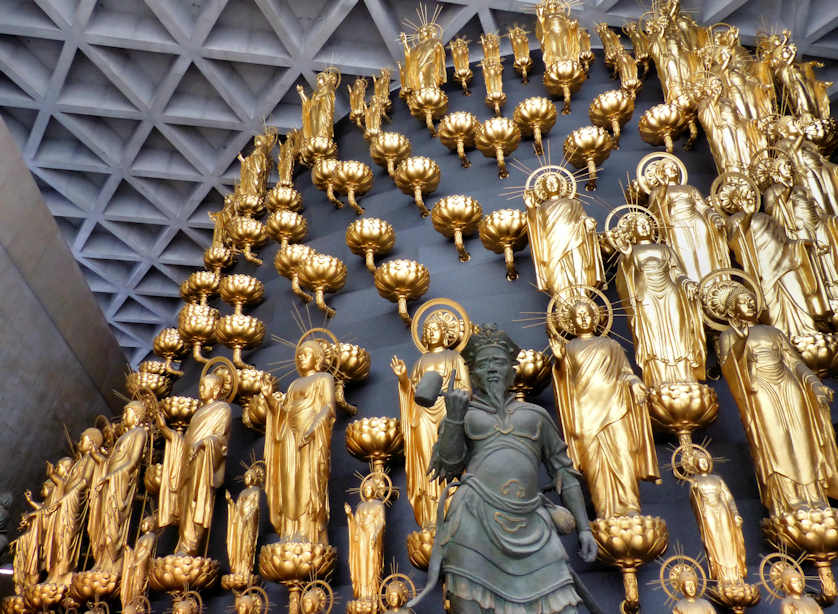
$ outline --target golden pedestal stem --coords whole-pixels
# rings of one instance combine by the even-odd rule
[[[219,317],[215,325],[215,337],[220,343],[233,350],[232,360],[235,366],[242,369],[254,368],[243,362],[241,354],[243,350],[255,347],[261,344],[264,338],[266,331],[264,324],[258,319],[252,316],[239,313]]]
[[[426,267],[420,263],[409,259],[397,259],[382,263],[375,272],[374,283],[379,293],[383,298],[397,303],[399,315],[407,326],[411,324],[411,317],[407,309],[407,301],[418,299],[427,292],[430,282],[430,274]]]
[[[345,383],[364,381],[369,375],[371,360],[369,352],[364,348],[355,344],[342,342],[329,348],[329,353],[333,359],[335,370],[335,397],[337,406],[352,416],[357,413],[358,408],[347,401],[345,397]]]
[[[282,247],[286,246],[290,243],[297,243],[304,240],[307,236],[308,232],[308,228],[306,219],[298,213],[285,209],[280,209],[273,212],[267,219],[265,223],[265,229],[267,234]]]
[[[345,435],[345,443],[348,451],[357,458],[372,463],[373,472],[385,472],[385,465],[391,457],[403,454],[404,442],[399,420],[391,417],[366,417],[351,422],[347,427]]]
[[[589,108],[589,116],[593,125],[611,129],[615,144],[614,148],[618,150],[621,133],[621,127],[632,117],[635,105],[634,98],[621,89],[602,92],[592,102]]]
[[[411,155],[411,144],[407,137],[400,133],[394,132],[381,132],[370,141],[370,155],[374,162],[386,168],[389,175],[394,177],[396,166]]]
[[[563,96],[564,102],[562,109],[562,114],[570,114],[571,95],[576,92],[587,78],[587,72],[582,62],[578,60],[560,60],[547,67],[543,77],[544,86],[552,96]]]
[[[445,115],[440,122],[437,129],[437,134],[441,143],[451,150],[456,150],[463,168],[471,167],[465,152],[466,148],[474,148],[474,135],[479,123],[475,115],[466,111],[457,111]]]
[[[301,284],[308,289],[314,291],[316,306],[330,318],[334,315],[336,311],[325,303],[324,296],[325,292],[333,293],[338,291],[346,284],[347,270],[343,262],[331,255],[315,253],[306,258],[302,263],[299,270],[299,279]]]
[[[646,142],[654,146],[665,145],[666,151],[670,153],[674,151],[673,138],[680,134],[686,126],[683,114],[675,104],[659,104],[652,107],[645,112],[639,121],[638,128],[641,138]]]
[[[805,552],[816,567],[821,585],[821,592],[815,598],[823,606],[832,605],[838,596],[838,587],[834,578],[831,565],[838,556],[838,511],[834,507],[824,509],[798,509],[776,516],[770,516],[762,521],[762,529],[768,539],[783,544],[795,552]]]
[[[526,212],[516,209],[500,209],[484,217],[481,221],[478,228],[480,238],[484,246],[491,251],[504,254],[507,272],[506,276],[508,281],[513,281],[517,279],[518,275],[514,259],[514,252],[523,249],[528,243]]]
[[[429,212],[424,203],[423,195],[431,193],[438,187],[440,180],[440,170],[435,160],[422,156],[414,156],[405,159],[400,162],[393,177],[397,187],[406,194],[412,195],[422,217],[427,217]]]
[[[370,272],[375,273],[376,267],[374,260],[375,256],[385,255],[391,251],[395,243],[395,233],[391,224],[385,220],[377,218],[361,218],[348,225],[346,230],[345,237],[346,244],[354,254],[364,257],[366,266]]]
[[[178,316],[178,330],[185,342],[192,345],[193,350],[192,355],[197,362],[206,363],[208,359],[204,357],[202,353],[204,345],[214,340],[215,328],[215,323],[219,315],[218,310],[206,305],[194,305],[188,304],[181,309]]]
[[[240,216],[235,216],[227,223],[226,228],[228,234],[236,249],[241,251],[244,258],[251,263],[258,265],[262,265],[262,260],[252,253],[252,248],[264,244],[268,238],[264,227],[261,222],[252,218]]]
[[[219,285],[219,293],[222,300],[227,303],[233,306],[236,314],[242,314],[243,305],[252,305],[261,302],[264,297],[264,284],[259,280],[252,276],[244,274],[232,274],[224,277]]]
[[[448,99],[446,94],[439,87],[426,87],[413,92],[408,96],[407,103],[413,116],[424,120],[429,132],[432,137],[436,135],[436,130],[433,122],[441,117],[446,113],[448,106]]]
[[[334,178],[336,183],[335,187],[339,193],[347,194],[347,201],[356,213],[356,214],[361,215],[365,212],[364,208],[359,205],[356,199],[356,195],[362,195],[369,191],[373,185],[374,176],[369,166],[361,162],[354,160],[342,161],[337,167],[334,174]]]
[[[537,155],[543,155],[542,136],[548,134],[555,124],[557,119],[557,109],[552,101],[544,97],[530,97],[519,103],[514,110],[513,119],[518,126],[523,136],[528,137],[532,136],[534,140],[534,150]]]
[[[482,208],[477,200],[467,195],[450,195],[438,201],[434,206],[431,212],[431,218],[434,228],[445,237],[453,239],[461,262],[466,262],[470,260],[470,255],[463,244],[463,237],[472,235],[476,232],[482,216]]]
[[[321,158],[316,161],[312,168],[311,175],[313,185],[322,191],[326,192],[327,199],[334,204],[336,208],[340,209],[345,205],[336,197],[334,192],[336,183],[335,174],[337,169],[341,162],[333,158]]]
[[[607,159],[615,144],[613,139],[609,133],[600,126],[583,126],[570,133],[564,143],[564,153],[567,160],[577,168],[583,168],[587,167],[589,178],[586,184],[586,191],[596,190],[597,166]]]
[[[279,249],[274,260],[274,266],[279,275],[288,278],[291,282],[291,287],[293,292],[306,303],[312,302],[312,297],[301,289],[299,281],[299,272],[303,262],[308,258],[316,253],[313,249],[305,245],[299,244],[290,244],[287,246]]]
[[[478,150],[486,157],[495,157],[497,161],[499,179],[505,179],[509,174],[506,166],[505,157],[513,152],[519,145],[521,138],[521,132],[516,123],[509,118],[501,117],[495,117],[487,120],[481,124],[475,132],[475,144]]]
[[[595,519],[590,525],[599,549],[598,556],[604,563],[618,567],[623,575],[625,597],[620,606],[620,614],[634,614],[640,611],[639,593],[636,572],[639,567],[661,555],[667,548],[669,535],[666,525],[662,518],[650,516],[637,515]]]

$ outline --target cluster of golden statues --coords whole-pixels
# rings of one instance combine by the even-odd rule
[[[642,508],[640,482],[662,482],[653,426],[676,438],[671,474],[685,484],[707,563],[679,554],[661,561],[659,581],[675,614],[710,614],[718,604],[740,614],[760,601],[760,588],[748,570],[742,516],[707,444],[694,443],[694,434],[717,419],[720,399],[708,383],[711,345],[738,410],[766,515],[761,529],[778,552],[764,557],[758,576],[783,613],[815,613],[838,598],[831,565],[838,556],[838,447],[830,413],[833,394],[820,378],[838,372],[838,167],[827,158],[838,145],[838,125],[829,113],[828,84],[816,78],[817,63],[800,61],[789,31],[758,36],[754,54],[741,45],[737,28],[724,24],[700,26],[673,0],[655,0],[643,19],[622,28],[632,52],[606,23],[597,25],[605,62],[621,86],[598,95],[589,109],[592,125],[573,131],[564,142],[565,159],[583,173],[547,161],[529,174],[521,192],[524,207],[484,214],[478,202],[467,195],[450,195],[429,210],[422,199],[441,182],[438,163],[413,153],[406,135],[384,129],[391,109],[389,68],[347,85],[350,118],[362,131],[372,158],[456,246],[461,262],[470,260],[462,238],[478,233],[485,247],[505,256],[509,281],[517,277],[513,253],[529,244],[538,290],[547,295],[546,340],[552,354],[520,348],[495,325],[473,324],[463,306],[451,299],[429,299],[411,315],[406,304],[429,291],[429,270],[419,262],[400,258],[375,265],[395,244],[393,225],[379,218],[358,218],[346,231],[347,247],[364,258],[379,294],[397,304],[418,353],[410,366],[397,355],[390,360],[399,417],[362,417],[346,425],[345,447],[370,468],[359,480],[357,505],[344,503],[352,597],[344,606],[348,614],[406,613],[445,573],[447,611],[564,614],[599,607],[569,565],[556,533],[578,532],[581,557],[619,568],[624,586],[621,614],[640,612],[639,568],[664,554],[670,545],[667,524]],[[263,579],[287,586],[290,614],[328,614],[336,603],[328,579],[339,554],[329,542],[331,454],[338,410],[355,414],[343,388],[370,375],[368,350],[337,339],[327,328],[304,327],[285,374],[294,377],[283,393],[276,377],[243,361],[242,352],[263,343],[265,324],[242,310],[264,299],[264,284],[249,274],[222,275],[240,256],[251,265],[263,264],[254,250],[272,238],[280,245],[273,264],[299,298],[333,317],[324,295],[344,288],[347,265],[304,244],[309,229],[294,182],[297,161],[311,168],[312,181],[334,205],[365,213],[357,198],[372,188],[374,173],[363,161],[336,159],[335,108],[342,75],[331,67],[317,74],[312,93],[299,86],[302,127],[283,137],[267,126],[240,160],[240,179],[220,210],[210,215],[215,229],[202,269],[183,282],[178,325],[155,337],[155,351],[166,362],[146,361],[125,379],[129,395],[120,420],[84,430],[70,455],[48,465],[38,501],[29,493],[14,550],[15,595],[2,602],[6,614],[88,607],[97,612],[116,597],[127,614],[151,614],[148,590],[168,592],[178,614],[200,614],[201,592],[217,582],[233,593],[238,614],[268,612]],[[400,95],[413,114],[469,167],[466,150],[476,147],[507,175],[505,159],[528,136],[539,156],[558,111],[549,97],[528,97],[505,119],[501,36],[491,31],[480,36],[486,103],[495,117],[481,123],[473,113],[448,110],[446,54],[439,11],[422,6],[401,36]],[[576,184],[586,174],[594,188],[597,167],[616,146],[649,66],[655,66],[665,97],[637,122],[643,140],[667,148],[642,157],[625,192],[627,202],[611,209],[601,229]],[[566,114],[593,61],[590,37],[563,0],[541,0],[535,7],[534,35],[541,45],[546,92],[563,100]],[[227,574],[208,552],[218,489],[226,486],[234,402],[241,406],[244,426],[265,434],[262,458],[249,461],[237,496],[225,490]],[[403,454],[406,494],[416,525],[404,544],[411,565],[430,574],[429,586],[420,596],[407,574],[384,572],[388,507],[398,495],[386,465]],[[708,196],[689,183],[686,165],[674,154],[674,140],[686,131],[690,148],[702,130],[718,171]],[[176,360],[189,353],[202,366],[196,398],[170,395]],[[526,29],[508,29],[513,67],[526,82],[532,65]],[[469,42],[460,36],[449,43],[455,81],[470,94]],[[564,506],[548,503],[536,486],[536,468],[544,462]],[[542,408],[528,401],[552,380],[558,430]],[[820,593],[810,596],[801,564],[785,550],[808,557],[817,569]],[[616,315],[626,315],[635,362],[612,334]],[[274,535],[260,544],[261,494]],[[167,526],[178,536],[171,554],[157,552]],[[589,522],[579,483],[585,481],[596,518]],[[205,356],[216,342],[232,350],[232,359]],[[234,309],[224,316],[208,300],[217,295]],[[613,279],[620,306],[604,296]]]

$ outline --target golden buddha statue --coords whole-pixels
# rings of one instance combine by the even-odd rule
[[[254,565],[260,520],[260,501],[261,491],[265,481],[265,461],[257,461],[248,468],[243,477],[245,487],[235,501],[227,490],[225,494],[227,505],[227,551],[231,578],[241,589],[251,585],[254,579],[252,571]]]
[[[297,89],[302,105],[302,136],[303,140],[313,139],[319,137],[323,137],[329,140],[333,139],[335,101],[336,91],[340,81],[340,72],[333,68],[329,68],[317,74],[315,89],[310,97],[306,95],[303,86],[298,84]]]
[[[703,596],[707,586],[707,580],[705,572],[699,563],[690,557],[682,555],[676,555],[663,562],[660,570],[659,581],[669,598],[675,602],[672,610],[672,614],[716,614],[716,610]]]
[[[24,497],[33,510],[23,514],[18,527],[20,535],[13,543],[13,579],[16,594],[23,594],[26,587],[36,584],[39,578],[39,573],[42,567],[42,546],[46,529],[45,522],[57,484],[49,477],[42,484],[40,494],[43,501],[39,502],[33,499],[31,491],[24,491]]]
[[[404,574],[396,573],[390,575],[381,582],[381,586],[380,593],[382,597],[381,602],[382,611],[388,614],[409,614],[414,611],[406,607],[407,602],[416,596],[416,588],[410,577]]]
[[[73,459],[69,457],[61,457],[54,465],[47,461],[47,472],[48,480],[52,485],[48,490],[48,495],[44,500],[40,512],[40,537],[38,542],[39,550],[38,554],[39,568],[45,571],[49,574],[56,565],[62,565],[56,558],[56,550],[53,546],[56,542],[56,526],[55,519],[73,463]],[[34,502],[28,497],[29,504],[34,506]]]
[[[725,219],[709,205],[696,188],[687,184],[687,171],[683,162],[673,155],[662,151],[643,156],[637,167],[637,181],[643,191],[649,195],[648,208],[661,223],[661,231],[664,240],[676,253],[687,276],[696,282],[714,270],[730,267],[730,256],[725,234]]]
[[[405,59],[403,68],[400,64],[403,95],[408,96],[413,92],[426,88],[438,88],[447,81],[445,49],[441,41],[443,29],[436,21],[442,6],[437,6],[432,16],[428,18],[424,5],[418,10],[420,23],[415,29],[415,34],[411,35],[402,32],[400,38],[403,46]]]
[[[358,77],[352,84],[347,86],[349,96],[350,110],[349,117],[351,121],[355,122],[358,127],[363,128],[363,120],[365,112],[365,97],[368,84],[367,80],[362,77]]]
[[[89,428],[83,432],[76,448],[76,454],[61,491],[61,496],[54,503],[55,510],[50,514],[51,534],[51,544],[43,543],[43,548],[49,548],[51,564],[46,582],[60,584],[68,584],[71,576],[77,565],[81,546],[81,523],[85,506],[88,502],[88,495],[97,467],[106,460],[101,452],[103,437],[101,432],[95,428]]]
[[[555,399],[570,458],[586,478],[597,517],[606,518],[640,514],[638,480],[660,481],[649,414],[646,409],[647,389],[641,379],[635,375],[620,344],[607,336],[613,318],[610,305],[602,293],[593,288],[576,287],[566,289],[551,300],[547,318],[548,338],[554,355],[553,378]],[[599,297],[605,306],[600,308],[593,297]],[[565,340],[563,334],[575,336],[572,340]]]
[[[271,525],[283,541],[303,541],[312,544],[328,544],[327,529],[329,518],[328,485],[330,466],[332,429],[336,418],[335,381],[331,373],[325,371],[328,359],[324,343],[312,336],[322,333],[328,335],[336,346],[338,341],[327,330],[314,328],[306,332],[296,346],[294,360],[299,377],[292,381],[281,404],[272,394],[273,386],[267,379],[262,381],[262,394],[268,402],[264,455],[266,467],[266,490]]]
[[[295,161],[299,152],[301,135],[300,131],[296,129],[288,132],[284,141],[280,144],[277,167],[278,179],[277,185],[288,187],[293,187],[293,177]]]
[[[779,614],[823,614],[823,610],[818,604],[806,591],[806,577],[799,563],[788,555],[780,553],[774,553],[763,557],[760,567],[760,574],[762,583],[772,598],[780,600]]]
[[[404,361],[394,355],[390,365],[398,379],[398,388],[401,424],[404,440],[405,468],[407,483],[407,497],[412,507],[417,525],[422,529],[432,530],[436,522],[437,503],[444,487],[443,481],[431,480],[427,474],[433,446],[436,441],[439,425],[446,413],[444,397],[439,395],[430,407],[421,406],[415,399],[416,388],[425,374],[432,371],[441,375],[443,379],[443,390],[447,388],[453,376],[455,389],[471,390],[468,369],[460,354],[470,335],[470,321],[461,305],[447,299],[435,299],[422,305],[413,317],[411,328],[414,344],[422,354],[409,373]],[[425,313],[421,336],[418,336],[419,323]]]
[[[565,167],[549,165],[538,169],[527,178],[524,194],[524,201],[527,207],[528,233],[535,266],[538,289],[553,296],[571,286],[600,286],[606,283],[600,246],[596,232],[596,220],[586,214],[580,201],[576,198],[576,182],[574,177]]]
[[[277,140],[277,130],[272,127],[267,127],[264,133],[254,137],[253,151],[246,157],[238,156],[240,163],[240,179],[237,191],[245,194],[263,196],[267,188],[267,183],[271,165],[270,154]]]
[[[635,347],[637,364],[642,369],[644,382],[650,387],[657,387],[667,383],[704,381],[705,377],[706,346],[700,308],[697,298],[697,283],[688,278],[677,255],[671,247],[658,241],[658,223],[649,212],[633,206],[628,206],[629,211],[620,218],[616,231],[606,230],[606,235],[617,250],[621,252],[618,268],[617,283],[618,294],[626,307]]]
[[[802,244],[789,240],[783,227],[775,222],[770,214],[759,211],[761,198],[757,185],[747,176],[737,173],[727,173],[714,181],[713,200],[727,216],[726,223],[728,242],[743,270],[757,279],[766,298],[768,322],[786,335],[794,344],[798,338],[812,338],[820,335],[816,321],[828,317],[829,307],[820,278]]]
[[[775,517],[799,509],[828,509],[827,496],[838,496],[838,451],[829,410],[833,393],[801,359],[784,333],[773,326],[757,323],[765,304],[758,283],[747,274],[730,269],[712,274],[701,281],[701,295],[709,324],[722,331],[716,346],[722,371],[737,404],[755,465],[761,501]],[[749,283],[750,289],[737,281],[723,278],[735,274]]]
[[[759,131],[756,125],[740,115],[735,105],[727,95],[718,77],[711,76],[698,103],[698,118],[705,132],[718,173],[733,172],[747,172],[750,167],[753,155],[768,144],[764,136]]]
[[[386,504],[393,491],[389,477],[384,472],[374,472],[367,475],[361,483],[359,492],[361,501],[354,512],[348,503],[344,503],[349,535],[349,566],[355,602],[362,602],[361,611],[375,612],[378,604],[381,575],[383,568],[383,539],[386,520]]]
[[[186,430],[182,433],[167,426],[161,414],[157,413],[157,424],[166,441],[158,510],[160,527],[177,523],[179,539],[175,549],[175,555],[197,557],[203,555],[205,536],[211,524],[214,507],[215,489],[223,485],[231,423],[231,409],[229,403],[235,396],[238,381],[236,369],[228,359],[218,357],[210,360],[204,367],[197,387],[202,405],[193,415]]]
[[[133,505],[148,436],[149,422],[152,410],[145,401],[130,401],[123,410],[122,423],[124,433],[117,439],[107,458],[94,473],[95,477],[90,489],[88,508],[88,533],[91,555],[94,561],[93,572],[118,576],[122,570],[122,558],[127,540]]]
[[[481,66],[483,73],[486,92],[485,100],[488,106],[494,110],[495,114],[499,116],[501,113],[501,108],[505,102],[507,97],[503,90],[503,66],[502,61],[491,58],[484,58],[481,62]]]
[[[535,36],[541,42],[542,54],[546,68],[562,60],[578,60],[581,52],[580,38],[578,21],[570,18],[570,8],[567,2],[560,0],[544,0],[536,5],[536,20]]]
[[[690,501],[697,523],[706,554],[711,578],[720,584],[742,584],[747,577],[746,551],[742,529],[743,520],[732,494],[722,478],[712,473],[713,459],[709,452],[701,446],[693,444],[687,447],[679,446],[673,454],[672,467],[676,477],[688,482],[690,486]]]
[[[820,153],[816,146],[806,140],[800,131],[800,127],[791,122],[785,125],[793,132],[776,141],[775,146],[790,156],[793,162],[796,181],[808,190],[811,196],[823,210],[832,215],[838,215],[838,165],[831,162]]]
[[[141,520],[140,525],[140,535],[133,548],[126,545],[122,563],[122,571],[120,581],[120,598],[123,612],[127,613],[142,612],[147,590],[150,564],[156,553],[156,547],[160,531],[156,514],[152,513]]]
[[[373,77],[373,94],[371,98],[377,101],[381,106],[383,115],[386,119],[391,107],[390,96],[390,85],[391,73],[388,68],[381,68],[378,75]]]
[[[483,60],[493,60],[499,62],[501,61],[500,48],[500,38],[498,34],[494,33],[484,33],[480,35],[480,40],[483,52]]]

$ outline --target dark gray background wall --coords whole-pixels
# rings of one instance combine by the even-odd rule
[[[429,219],[421,219],[410,198],[397,190],[385,170],[373,164],[359,129],[343,120],[335,129],[342,159],[357,159],[372,165],[376,184],[361,201],[368,215],[390,220],[398,235],[392,257],[416,258],[431,270],[431,287],[424,299],[447,296],[464,304],[474,322],[499,322],[522,347],[546,348],[544,328],[526,328],[519,320],[528,312],[544,312],[549,298],[537,292],[528,248],[516,256],[521,279],[511,283],[505,280],[503,258],[485,250],[477,237],[466,240],[472,261],[460,264],[452,243],[434,231]],[[399,416],[396,381],[387,363],[395,353],[411,364],[419,357],[393,304],[379,297],[362,259],[350,253],[344,242],[345,227],[357,216],[347,207],[338,212],[311,184],[308,172],[298,172],[296,187],[302,192],[313,248],[342,258],[350,271],[345,289],[327,300],[338,312],[329,326],[339,339],[363,345],[372,353],[372,368],[368,382],[347,389],[347,397],[360,408],[359,416]],[[521,199],[506,201],[499,193],[526,180],[524,174],[513,170],[507,180],[498,182],[494,160],[471,151],[472,168],[461,169],[458,159],[429,134],[393,92],[392,123],[385,128],[409,135],[414,153],[433,157],[443,170],[438,192],[426,198],[429,207],[441,196],[463,192],[477,198],[486,212],[508,207],[524,207]],[[756,582],[760,556],[772,550],[760,537],[759,522],[764,512],[759,502],[750,458],[736,407],[724,382],[710,382],[719,392],[721,407],[718,421],[695,438],[711,437],[710,451],[728,461],[716,467],[734,493],[743,516],[751,581]],[[250,312],[264,320],[268,333],[267,342],[246,359],[263,370],[273,362],[290,358],[292,350],[269,341],[271,334],[295,341],[300,333],[291,315],[292,306],[299,304],[286,279],[278,277],[271,264],[277,247],[274,243],[261,250],[264,266],[241,263],[234,270],[255,275],[265,282],[267,301]],[[663,466],[669,463],[675,439],[665,434],[655,436],[664,483],[640,485],[644,513],[663,516],[671,530],[670,552],[680,543],[684,552],[697,557],[703,550],[686,491]],[[644,110],[663,99],[654,73],[639,94],[635,116],[625,128],[620,148],[603,165],[595,202],[585,201],[586,210],[602,224],[609,210],[623,203],[618,184],[633,172],[640,158],[654,149],[638,138],[637,122]],[[352,598],[348,568],[346,522],[342,509],[345,500],[356,506],[358,498],[345,492],[359,483],[353,473],[365,470],[364,464],[348,455],[343,444],[348,417],[339,415],[334,431],[332,451],[330,542],[339,549],[339,562],[331,581],[343,604]],[[574,97],[571,116],[560,116],[548,139],[553,161],[560,160],[564,137],[575,128],[588,123],[587,107],[597,94],[618,85],[608,77],[599,53],[588,80]],[[421,589],[426,575],[411,569],[404,546],[405,535],[415,528],[409,504],[403,496],[389,510],[384,560],[397,563],[399,570],[410,574]],[[601,601],[606,612],[615,612],[623,595],[619,571],[597,564],[587,565],[576,558],[577,540],[572,536],[564,539],[574,566]],[[225,487],[236,494],[242,486],[233,478],[243,472],[238,463],[253,452],[261,458],[265,439],[235,420]],[[544,95],[540,57],[534,53],[535,67],[529,85],[522,85],[507,60],[503,83],[509,99],[503,113],[510,118],[516,103],[529,96]],[[690,182],[706,193],[716,172],[703,134],[693,152],[676,151],[689,168]],[[471,110],[482,120],[488,118],[480,70],[476,65],[472,96],[465,97],[458,86],[448,83],[449,110]],[[643,612],[665,613],[665,594],[648,584],[657,578],[658,566],[650,563],[639,574]],[[226,565],[223,495],[218,493],[210,553]],[[217,589],[205,599],[213,613],[232,606],[232,596]],[[175,388],[194,395],[199,371],[196,365],[188,365],[187,374]],[[525,140],[512,156],[533,169],[537,164],[530,142]],[[284,587],[266,583],[274,607],[286,608],[287,599]],[[275,540],[263,505],[262,544]],[[423,603],[420,614],[440,611],[439,590],[436,599]],[[395,484],[404,489],[403,464],[396,462],[392,472]],[[777,610],[765,600],[749,612],[760,614]],[[617,317],[615,331],[623,337],[630,338],[625,321]],[[550,389],[539,400],[551,413],[555,411]],[[323,322],[319,310],[309,311],[315,324]],[[160,553],[171,552],[172,543],[162,543]],[[155,603],[161,611],[166,602],[163,598]],[[630,358],[634,349],[623,341]],[[222,312],[230,313],[231,307],[221,304]],[[611,288],[609,298],[617,300]]]
[[[90,426],[98,413],[108,415],[119,406],[112,393],[112,389],[122,389],[125,359],[78,267],[4,123],[0,120],[0,448],[3,460],[0,464],[0,488],[14,491],[15,497],[14,522],[26,506],[21,495],[25,487],[37,492],[44,475],[44,462],[67,452],[62,425],[76,438],[82,429]]]

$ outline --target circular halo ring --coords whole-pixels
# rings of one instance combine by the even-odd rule
[[[752,178],[742,172],[734,171],[726,171],[715,178],[711,185],[710,196],[717,200],[718,196],[718,193],[726,181],[734,178],[744,180],[754,190],[756,201],[755,210],[759,210],[761,205],[761,193],[757,184]]]
[[[688,180],[688,174],[687,169],[683,161],[673,154],[666,152],[653,152],[644,156],[638,163],[636,169],[636,175],[637,181],[643,191],[648,195],[651,191],[645,176],[646,167],[652,167],[652,163],[665,160],[670,160],[676,164],[681,174],[678,185],[685,185]]]
[[[724,268],[713,271],[700,280],[699,285],[699,297],[702,297],[716,279],[725,275],[730,276],[731,280],[735,277],[739,278],[744,282],[742,286],[749,287],[756,297],[757,303],[757,314],[761,314],[765,308],[765,301],[763,292],[761,287],[755,278],[751,274],[739,269],[733,268]],[[708,314],[706,308],[702,308],[702,312],[705,323],[711,328],[718,331],[723,331],[727,329],[730,324],[727,320],[723,325],[714,314]]]
[[[320,72],[329,73],[336,75],[336,80],[335,91],[339,88],[341,82],[342,76],[341,71],[336,66],[330,65],[325,69]]]
[[[794,173],[794,162],[790,155],[786,151],[775,146],[769,146],[759,150],[753,155],[749,169],[750,174],[755,178],[757,175],[757,169],[760,162],[762,162],[764,156],[770,159],[777,159],[784,158]],[[756,185],[760,184],[755,180]]]
[[[139,387],[132,396],[132,400],[139,401],[143,403],[146,407],[147,412],[152,415],[146,415],[146,421],[153,424],[155,417],[159,411],[159,402],[156,395],[147,387]]]
[[[302,345],[306,341],[307,337],[317,334],[322,334],[329,338],[336,350],[339,347],[340,343],[336,336],[332,332],[325,328],[321,327],[314,327],[304,332],[300,337],[295,347],[294,354],[295,360],[300,350]],[[336,360],[335,363],[330,370],[333,376],[336,376],[338,369]]]
[[[423,354],[427,352],[427,348],[423,342],[419,333],[419,327],[422,316],[430,309],[439,305],[451,308],[460,316],[463,324],[463,331],[459,343],[453,348],[456,352],[460,352],[466,347],[472,332],[471,320],[463,306],[454,300],[446,298],[436,298],[423,303],[415,312],[412,318],[410,333],[415,345]]]
[[[671,461],[671,465],[673,474],[678,480],[689,481],[690,476],[695,474],[682,469],[682,463],[679,457],[684,455],[685,449],[685,445],[680,445],[673,450]],[[688,447],[696,453],[705,455],[710,460],[710,468],[708,472],[712,471],[713,465],[712,455],[707,449],[700,445],[692,443]]]
[[[610,302],[602,291],[594,287],[585,285],[575,285],[564,288],[553,296],[548,304],[546,324],[549,332],[558,337],[566,338],[566,335],[570,335],[569,331],[559,332],[553,321],[552,315],[558,305],[564,302],[561,297],[562,294],[575,290],[582,290],[585,294],[586,298],[596,302],[588,293],[589,292],[602,301],[607,316],[605,325],[600,325],[601,331],[598,336],[606,336],[610,331],[613,324],[613,308]],[[578,297],[578,293],[568,298]]]
[[[385,504],[390,500],[394,492],[392,480],[386,472],[380,471],[375,471],[368,474],[362,479],[359,490],[360,490],[360,497],[362,502],[366,502],[372,500],[378,500]],[[379,499],[375,497],[368,498],[363,495],[363,487],[366,482],[374,478],[383,478],[387,484],[388,488],[384,499]]]
[[[224,365],[230,372],[232,378],[230,391],[225,399],[227,403],[231,403],[237,394],[239,382],[238,370],[228,358],[221,356],[216,356],[218,357],[211,358],[204,366],[201,373],[200,379],[202,379],[209,373],[211,368],[215,365],[220,364]]]
[[[379,594],[379,604],[382,608],[382,612],[386,612],[389,608],[386,602],[386,590],[389,583],[396,581],[402,581],[408,586],[410,594],[409,597],[411,599],[415,597],[417,593],[415,585],[411,578],[407,575],[402,573],[393,573],[384,578],[380,583]]]
[[[655,215],[647,208],[639,205],[631,204],[625,204],[611,210],[611,211],[606,218],[604,232],[607,233],[611,230],[611,225],[617,213],[621,211],[625,211],[629,213],[633,212],[645,215],[652,221],[655,231],[654,242],[658,242],[660,239],[660,225]],[[623,218],[622,214],[619,218]]]
[[[318,579],[309,582],[302,587],[301,596],[313,588],[320,587],[325,593],[327,598],[328,606],[323,614],[330,614],[334,605],[334,594],[333,590],[329,584],[323,580]]]
[[[798,562],[788,555],[780,552],[775,552],[764,557],[760,564],[759,573],[762,584],[774,599],[783,599],[784,595],[780,593],[778,589],[770,578],[772,568],[776,565],[784,564],[786,566],[794,568],[801,576],[805,578],[803,571]],[[768,577],[766,577],[766,568],[768,568]]]
[[[567,180],[572,189],[570,193],[560,195],[560,197],[571,198],[575,198],[577,191],[576,178],[570,170],[564,166],[551,164],[539,167],[529,174],[525,183],[525,191],[529,191],[532,185],[541,177],[547,174],[552,173],[564,176]]]
[[[701,598],[706,590],[707,582],[707,578],[706,573],[701,565],[694,558],[684,555],[673,555],[667,559],[661,564],[659,574],[659,581],[664,591],[670,599],[677,601],[679,598],[674,589],[670,584],[670,568],[678,564],[692,567],[696,570],[696,574],[699,579],[699,587],[697,587],[696,598]]]
[[[732,31],[736,27],[726,22],[718,22],[711,25],[708,29],[708,34],[711,41],[715,41],[714,35],[717,28],[726,28],[726,32]]]

